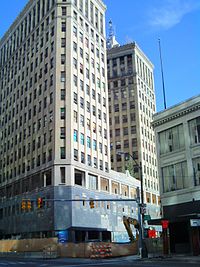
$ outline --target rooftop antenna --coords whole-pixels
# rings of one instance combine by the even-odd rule
[[[113,20],[109,20],[109,39],[113,38],[114,34],[114,31],[112,21]]]
[[[159,47],[160,60],[161,68],[162,82],[163,91],[164,103],[164,109],[166,109],[166,103],[165,88],[164,79],[163,66],[162,61],[161,46],[160,39],[158,39]]]
[[[109,49],[120,45],[119,44],[117,41],[116,42],[114,30],[112,22],[112,20],[110,20],[109,23],[109,32],[107,40],[107,48]]]

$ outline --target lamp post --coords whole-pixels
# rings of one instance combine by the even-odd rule
[[[132,158],[132,159],[134,163],[133,167],[137,167],[139,171],[139,176],[141,184],[140,194],[138,206],[139,210],[139,221],[141,222],[140,224],[139,239],[139,243],[140,257],[142,258],[146,258],[147,256],[147,252],[146,247],[144,241],[144,231],[143,227],[144,221],[144,198],[143,183],[143,179],[142,166],[141,161],[138,165],[138,163],[135,159],[135,154],[132,155],[126,152],[121,151],[116,154],[121,155],[127,155]]]

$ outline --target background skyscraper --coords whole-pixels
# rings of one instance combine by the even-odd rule
[[[107,55],[108,84],[109,100],[110,129],[111,153],[111,165],[113,170],[120,172],[124,171],[128,169],[132,175],[139,178],[138,172],[133,168],[134,162],[128,157],[128,153],[134,156],[136,160],[142,164],[145,196],[145,201],[153,207],[146,212],[152,213],[153,216],[159,216],[159,185],[157,173],[157,161],[155,145],[155,138],[154,131],[151,125],[152,117],[155,112],[155,95],[153,73],[153,65],[144,53],[135,42],[125,45],[120,46],[115,40],[114,35],[110,34],[107,43],[108,46]],[[126,153],[125,157],[118,152],[122,151]]]

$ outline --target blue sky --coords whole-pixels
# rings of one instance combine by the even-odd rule
[[[103,0],[107,6],[106,19],[107,17],[107,30],[109,19],[112,19],[116,34],[116,38],[121,45],[135,40],[147,56],[155,66],[154,74],[157,104],[157,111],[163,110],[163,103],[162,86],[158,44],[158,38],[160,38],[161,42],[167,105],[168,107],[185,100],[193,96],[200,94],[200,6],[200,0],[109,0]],[[11,0],[7,1],[1,1],[0,10],[0,38],[5,32],[28,1],[26,0]]]

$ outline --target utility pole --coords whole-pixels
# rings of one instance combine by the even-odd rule
[[[139,171],[140,181],[141,182],[140,193],[137,197],[139,197],[138,206],[139,211],[138,214],[138,219],[140,224],[139,239],[139,244],[140,256],[141,258],[145,258],[148,256],[146,246],[144,240],[144,207],[145,209],[144,198],[143,182],[143,178],[142,165],[140,161],[140,164],[135,160],[134,155],[121,151],[117,153],[120,155],[129,155],[132,159],[134,163],[133,168],[136,166]]]

